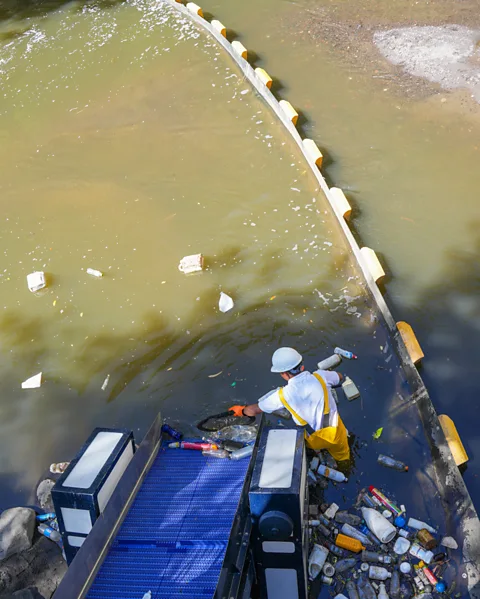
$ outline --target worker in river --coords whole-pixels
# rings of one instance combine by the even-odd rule
[[[305,370],[301,354],[293,348],[283,347],[273,352],[271,372],[279,373],[288,384],[266,394],[255,404],[244,406],[235,405],[230,408],[236,416],[256,416],[262,412],[271,413],[284,407],[290,412],[296,424],[305,427],[305,434],[307,446],[316,451],[324,449],[328,451],[336,461],[349,460],[350,454],[347,431],[340,417],[332,388],[340,385],[344,377],[339,373],[331,371],[317,370],[313,374]]]

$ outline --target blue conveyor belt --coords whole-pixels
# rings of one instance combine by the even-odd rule
[[[141,599],[149,590],[153,599],[212,599],[216,588],[250,459],[235,461],[202,456],[202,452],[161,448],[136,497],[87,595],[87,599]]]

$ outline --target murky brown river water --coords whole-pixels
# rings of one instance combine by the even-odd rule
[[[299,18],[298,12],[335,8],[339,18],[354,20],[355,14],[363,24],[373,19],[387,28],[389,22],[427,22],[436,15],[441,23],[467,22],[472,4],[431,3],[391,2],[324,1],[317,3],[262,0],[262,2],[205,0],[201,5],[238,33],[245,46],[258,54],[257,63],[280,81],[282,95],[303,113],[303,131],[318,142],[327,157],[324,173],[330,183],[343,188],[354,207],[354,226],[363,242],[376,250],[389,270],[386,287],[387,299],[396,317],[412,324],[426,355],[421,372],[438,413],[446,413],[454,419],[470,458],[464,477],[475,503],[480,500],[480,437],[475,420],[471,418],[472,402],[478,391],[477,366],[480,343],[480,205],[477,198],[480,185],[480,122],[467,112],[457,111],[459,101],[445,92],[420,100],[404,98],[392,90],[388,79],[375,78],[367,63],[356,67],[344,60],[345,44],[342,52],[325,39],[309,36],[308,18]]]
[[[1,363],[0,409],[2,505],[28,501],[36,480],[50,462],[70,458],[95,426],[128,426],[140,438],[159,409],[174,424],[188,431],[194,421],[234,403],[254,400],[278,382],[269,373],[270,354],[281,344],[296,345],[310,368],[337,344],[356,349],[363,360],[343,366],[362,390],[362,402],[341,403],[342,416],[356,437],[355,488],[389,480],[391,474],[375,464],[379,448],[411,462],[411,478],[390,480],[391,492],[414,508],[416,517],[440,517],[428,463],[429,457],[414,406],[402,402],[408,391],[390,356],[384,329],[378,327],[336,226],[303,161],[269,111],[213,42],[161,3],[138,2],[104,7],[70,5],[45,17],[2,25],[20,34],[5,37],[0,50],[0,74],[3,96],[0,104],[2,248],[0,333]],[[461,415],[460,400],[467,397],[471,366],[456,358],[467,345],[478,320],[474,300],[476,230],[470,229],[475,217],[476,150],[472,127],[459,116],[438,124],[433,108],[390,98],[362,74],[343,67],[329,50],[315,45],[284,27],[295,4],[273,2],[224,4],[211,1],[204,7],[243,35],[244,44],[260,53],[258,61],[282,81],[284,96],[305,113],[304,129],[329,153],[325,172],[330,181],[346,189],[356,210],[354,223],[363,240],[384,254],[393,274],[386,290],[399,316],[413,323],[428,354],[424,370],[435,402],[456,421],[473,459],[478,438],[473,424]],[[203,274],[187,277],[176,269],[181,256],[203,251],[208,266]],[[35,297],[26,289],[26,274],[44,269],[50,277],[49,289]],[[42,370],[46,381],[39,390],[21,391],[20,382]],[[220,290],[235,298],[235,310],[222,315],[217,308]],[[466,474],[472,495],[477,491],[474,459]],[[371,447],[371,433],[382,425],[385,430],[381,443]],[[90,278],[85,271],[89,266],[104,271],[103,279]],[[105,392],[100,389],[107,375],[111,375]]]

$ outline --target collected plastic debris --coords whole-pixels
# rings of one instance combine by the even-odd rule
[[[234,307],[234,303],[232,298],[223,292],[220,293],[219,304],[219,308],[222,313],[225,313],[230,310]]]
[[[383,427],[380,427],[373,433],[372,438],[376,440],[378,440],[382,434],[383,432]]]
[[[327,557],[329,552],[327,548],[317,544],[314,544],[313,549],[310,555],[308,565],[308,570],[310,579],[313,580],[319,575],[322,570]]]
[[[360,397],[360,393],[357,387],[350,377],[346,376],[342,384],[342,388],[348,400],[351,401],[359,397]]]
[[[202,254],[192,255],[186,256],[182,258],[179,264],[178,269],[185,274],[202,271],[204,266],[204,258]]]
[[[182,433],[177,431],[173,428],[167,424],[163,424],[161,428],[161,431],[177,441],[180,441],[183,435]]]
[[[256,439],[258,433],[257,428],[253,426],[243,425],[231,425],[220,430],[216,432],[215,437],[222,441],[225,440],[234,441],[244,443],[248,443]]]
[[[318,362],[317,367],[320,370],[328,370],[333,369],[337,366],[342,362],[342,358],[341,355],[335,354],[333,354],[327,358],[322,361]]]
[[[102,382],[101,390],[104,391],[107,389],[109,383],[110,377],[109,373],[104,380],[103,384]]]
[[[167,448],[174,448],[194,450],[202,451],[215,450],[219,449],[218,445],[210,443],[198,442],[191,442],[181,441],[179,442],[169,443]]]
[[[372,486],[360,491],[354,507],[363,518],[347,509],[339,510],[338,504],[323,504],[315,519],[308,522],[315,546],[322,545],[326,555],[319,578],[325,586],[335,585],[330,595],[341,596],[343,592],[351,599],[410,599],[413,591],[424,599],[433,599],[434,593],[445,593],[447,584],[442,580],[449,562],[446,545],[457,547],[455,539],[446,540],[445,551],[434,555],[432,550],[439,545],[439,538],[432,526],[413,518],[407,519],[405,506],[398,507],[378,488]],[[313,476],[317,460],[313,459],[309,471]],[[337,527],[341,524],[340,533]]]
[[[34,293],[46,287],[46,279],[44,271],[39,271],[31,273],[27,276],[27,285],[30,291]]]
[[[99,278],[103,277],[103,272],[99,270],[91,268],[87,268],[86,273],[94,277]]]
[[[358,359],[358,357],[350,351],[342,349],[342,348],[337,347],[334,349],[334,353],[339,355],[346,359]]]
[[[33,376],[22,382],[21,387],[23,389],[31,389],[38,388],[41,386],[42,382],[42,372],[39,373]]]
[[[408,472],[409,467],[402,462],[394,459],[388,456],[381,454],[378,455],[377,463],[386,467],[394,469],[403,472]]]
[[[49,468],[51,473],[58,474],[62,474],[68,467],[70,463],[71,462],[61,462],[59,463],[52,463]]]

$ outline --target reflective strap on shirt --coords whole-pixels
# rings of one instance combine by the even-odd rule
[[[328,390],[326,384],[324,380],[318,373],[314,372],[313,375],[320,383],[322,387],[324,395],[324,408],[323,413],[324,415],[328,415],[330,411],[329,408],[329,399]]]
[[[284,396],[283,388],[278,389],[280,401],[283,405],[291,414],[298,422],[300,426],[305,427],[305,428],[309,435],[313,434],[315,431],[307,422],[296,413],[286,400]]]

